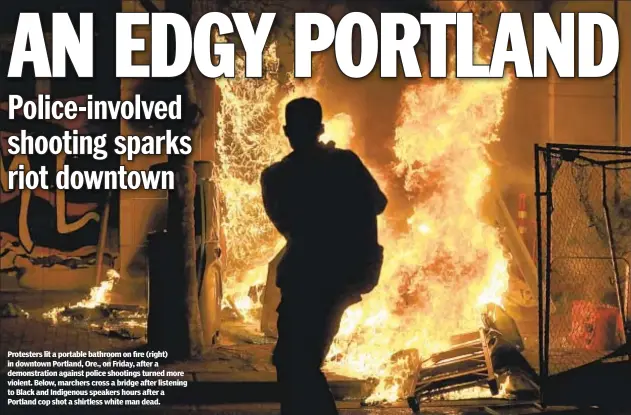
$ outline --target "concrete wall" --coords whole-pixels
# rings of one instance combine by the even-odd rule
[[[548,142],[615,145],[614,88],[614,75],[598,79],[560,79],[554,74],[549,79],[552,104],[550,109],[551,123],[549,127]],[[631,38],[631,3],[626,1],[619,1],[619,12],[618,25],[620,33],[621,49],[619,64],[620,118],[619,122],[621,143],[631,146],[631,121],[629,116],[631,110]],[[599,1],[567,1],[554,3],[551,11],[557,20],[561,12],[601,12],[613,16],[614,2],[607,0]],[[601,45],[597,36],[597,49]]]
[[[615,145],[614,128],[614,92],[613,75],[602,79],[559,79],[551,65],[548,79],[517,79],[507,97],[505,115],[500,131],[501,141],[489,147],[496,163],[496,183],[501,186],[505,200],[512,212],[517,212],[517,204],[520,192],[528,195],[527,204],[530,218],[535,218],[534,185],[533,145],[550,142]],[[619,29],[621,41],[621,50],[619,62],[620,120],[620,136],[622,145],[631,146],[631,64],[631,8],[631,1],[619,1]],[[602,12],[613,15],[613,0],[572,1],[556,1],[552,3],[551,12],[557,23],[561,12]],[[509,2],[512,11],[521,12],[529,45],[532,49],[533,13],[542,11],[542,1],[513,0]]]

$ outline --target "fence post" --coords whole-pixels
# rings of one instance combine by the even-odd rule
[[[551,144],[547,144],[545,151],[546,173],[546,237],[545,270],[545,285],[544,326],[544,364],[541,369],[542,387],[547,383],[549,371],[550,312],[550,303],[551,289],[550,285],[551,261],[552,223],[553,204],[552,195],[552,173]]]
[[[535,184],[536,216],[537,224],[537,263],[538,285],[538,294],[539,348],[539,364],[540,386],[540,399],[542,406],[544,403],[544,396],[545,390],[544,386],[543,369],[545,365],[544,336],[544,318],[543,299],[544,295],[543,290],[543,254],[542,215],[541,197],[545,194],[541,190],[540,153],[542,149],[539,145],[534,145]]]

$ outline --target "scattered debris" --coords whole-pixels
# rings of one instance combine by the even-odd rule
[[[524,344],[515,322],[500,306],[488,304],[482,314],[483,327],[478,331],[452,337],[452,348],[435,354],[421,364],[416,376],[416,384],[407,402],[412,410],[418,412],[423,401],[460,398],[455,393],[462,398],[470,398],[469,392],[475,392],[473,397],[480,398],[490,395],[507,399],[532,399],[538,397],[539,390],[534,380],[535,374],[520,352],[524,350]]]

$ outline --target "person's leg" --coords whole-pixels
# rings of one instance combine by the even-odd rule
[[[304,337],[308,346],[304,348],[308,351],[308,355],[304,361],[307,366],[304,371],[307,376],[305,385],[308,389],[306,392],[311,404],[310,411],[305,413],[311,414],[334,415],[338,414],[335,401],[330,389],[328,382],[322,370],[322,366],[333,337],[330,335],[331,325],[331,312],[330,305],[322,299],[316,304],[312,304],[309,321],[310,323],[309,328],[305,327]]]
[[[280,389],[281,415],[328,415],[317,408],[321,399],[318,392],[320,381],[317,376],[318,372],[317,360],[314,356],[313,330],[318,331],[315,316],[318,311],[302,296],[293,296],[283,295],[278,310],[278,338],[273,357],[277,372],[277,379]]]
[[[281,415],[291,415],[300,413],[296,397],[297,392],[294,386],[296,380],[299,376],[293,363],[294,358],[293,351],[296,346],[296,335],[293,318],[294,311],[289,303],[288,299],[283,297],[278,308],[278,319],[277,323],[278,339],[274,350],[272,359],[276,369],[279,389],[281,408]]]
[[[313,354],[313,363],[312,367],[317,367],[317,371],[312,372],[314,377],[311,383],[314,389],[314,394],[317,394],[319,405],[318,409],[320,414],[333,415],[338,414],[334,398],[322,369],[324,362],[329,351],[335,336],[339,330],[342,317],[346,307],[343,303],[327,299],[322,299],[319,304],[316,321],[313,322],[312,336],[310,340],[310,344],[315,345],[312,350]]]
[[[274,361],[277,371],[277,377],[281,393],[281,415],[337,415],[337,411],[334,400],[325,377],[321,370],[325,352],[330,345],[330,309],[326,303],[315,301],[310,301],[301,296],[298,301],[288,298],[283,299],[279,307],[278,330],[278,340],[274,353]]]

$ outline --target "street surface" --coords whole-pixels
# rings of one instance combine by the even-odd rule
[[[212,349],[203,360],[179,362],[167,365],[170,369],[184,372],[189,383],[188,394],[170,406],[140,409],[91,407],[46,409],[42,407],[20,409],[3,407],[5,400],[0,406],[0,414],[78,414],[82,415],[115,414],[167,414],[182,415],[186,414],[247,415],[251,414],[276,415],[280,413],[278,403],[253,403],[258,402],[272,402],[275,391],[275,373],[269,359],[274,343],[237,324],[226,324],[222,329],[221,343]],[[70,300],[61,294],[47,293],[0,293],[0,302],[17,304],[29,313],[29,317],[0,318],[0,373],[5,374],[7,351],[28,351],[127,350],[142,347],[144,340],[131,340],[105,336],[69,325],[60,324],[54,325],[41,319],[41,313],[54,306],[76,302],[81,296]],[[336,388],[340,396],[355,397],[353,401],[342,401],[338,403],[341,415],[413,415],[405,403],[389,408],[361,407],[356,397],[365,395],[365,385],[358,381],[333,375],[330,379],[334,393]],[[423,407],[423,414],[493,414],[504,415],[542,413],[536,407],[488,408],[489,401],[471,401],[465,406],[463,402],[444,401],[428,404]],[[594,410],[586,413],[619,415],[631,414],[631,410],[614,413]],[[557,413],[579,413],[575,411],[558,409],[545,411]],[[0,375],[1,389],[5,388],[6,377]],[[228,404],[219,402],[236,402]]]

